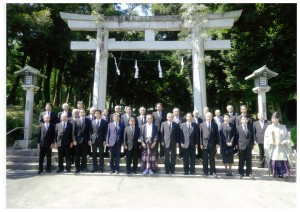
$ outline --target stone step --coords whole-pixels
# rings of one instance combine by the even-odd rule
[[[11,171],[17,171],[22,172],[22,170],[25,171],[35,170],[36,172],[38,169],[38,164],[36,163],[26,163],[18,162],[14,163],[8,162],[6,164],[6,168],[8,172]],[[260,175],[264,175],[268,174],[268,169],[266,168],[262,168],[253,167],[252,166],[253,174]],[[164,174],[165,170],[164,165],[162,164],[158,164],[158,169],[157,173],[162,174]],[[203,174],[203,169],[202,165],[195,165],[196,170],[196,174]],[[183,173],[183,166],[181,163],[180,165],[176,165],[175,170],[176,173]],[[224,166],[217,165],[216,167],[217,173],[225,173],[225,169]],[[110,168],[108,163],[104,163],[104,173],[108,173],[110,172]],[[58,164],[56,163],[52,163],[51,169],[54,174],[57,169],[58,169]],[[125,173],[126,171],[126,165],[124,164],[120,164],[120,173]],[[232,168],[233,173],[237,173],[238,168],[235,164]],[[88,170],[92,170],[92,164],[88,164],[87,166]],[[74,165],[72,165],[71,168],[72,173],[74,173],[75,169]],[[141,171],[139,167],[137,172],[141,173]]]
[[[16,156],[10,155],[6,157],[6,161],[16,163],[16,162],[33,163],[38,163],[39,159],[39,157],[37,156],[26,156],[21,157],[17,155]],[[58,162],[58,157],[56,156],[52,156],[51,158],[52,163]],[[216,159],[216,165],[223,165],[222,159]],[[252,164],[253,166],[257,166],[259,165],[259,161],[257,160],[252,160]],[[202,165],[202,161],[197,159],[195,161],[196,166],[197,165]],[[126,164],[126,158],[121,158],[120,161],[121,164]],[[183,160],[177,159],[176,160],[176,164],[183,164]],[[90,156],[87,160],[88,165],[89,164],[92,164],[92,159]],[[158,164],[164,164],[164,160],[162,159],[158,159]],[[104,158],[104,163],[109,163],[110,159],[108,158]],[[238,159],[234,159],[234,165],[238,165]],[[46,162],[46,158],[45,157],[44,162]]]
[[[19,150],[15,150],[14,149],[10,150],[7,150],[6,153],[7,156],[38,156],[39,154],[39,150],[37,149]],[[259,156],[256,151],[255,153],[253,150],[252,155],[252,160],[259,160]],[[54,157],[58,155],[57,149],[53,149],[52,152],[52,157]],[[217,153],[216,155],[216,159],[221,159],[221,154]],[[236,153],[234,156],[235,159],[238,159],[238,155]]]

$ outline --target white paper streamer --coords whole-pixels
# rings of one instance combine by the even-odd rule
[[[139,70],[137,64],[137,60],[135,60],[135,74],[134,78],[138,79],[136,78],[138,78],[138,74]]]
[[[180,74],[182,74],[184,65],[183,57],[181,57],[181,69]]]
[[[117,74],[120,75],[120,71],[117,65],[116,58],[114,56],[114,58],[116,69]]]
[[[158,62],[159,75],[159,79],[160,78],[164,77],[162,75],[162,71],[160,63],[160,59]]]

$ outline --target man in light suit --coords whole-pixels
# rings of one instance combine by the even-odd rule
[[[192,121],[193,117],[191,113],[187,113],[186,116],[186,122],[181,124],[180,127],[180,142],[183,149],[184,159],[184,175],[188,175],[189,171],[191,175],[195,175],[195,150],[197,147],[199,142],[198,137],[199,139],[199,130],[198,126],[194,123]]]
[[[173,120],[173,114],[168,112],[167,117],[167,121],[163,122],[161,126],[161,130],[163,142],[165,157],[165,173],[168,174],[171,172],[171,174],[175,174],[176,156],[176,146],[178,146],[179,142],[180,133],[179,129],[179,125],[175,122]]]
[[[106,143],[105,141],[107,132],[107,128],[108,124],[105,120],[101,119],[101,110],[97,110],[96,109],[95,114],[96,119],[92,121],[92,125],[90,129],[91,139],[91,141],[89,141],[89,144],[92,148],[93,166],[92,173],[95,172],[100,171],[98,172],[103,173],[104,163],[104,148]],[[98,157],[97,151],[99,148],[99,166],[97,163],[97,155]]]
[[[111,114],[109,120],[111,121],[109,122],[114,122],[114,118],[113,118],[115,113],[118,113],[121,119],[122,112],[121,114],[121,106],[120,105],[116,105],[114,108],[114,113]]]
[[[61,122],[56,124],[55,133],[55,139],[54,141],[58,150],[58,168],[57,173],[64,171],[63,160],[64,155],[66,159],[66,168],[67,172],[70,172],[71,167],[70,158],[70,148],[72,148],[73,144],[73,128],[72,124],[68,121],[68,116],[66,113],[62,113],[61,118]]]
[[[58,117],[57,122],[59,123],[61,120],[61,114],[63,113],[67,113],[68,117],[68,118],[72,117],[72,114],[69,110],[69,105],[66,103],[65,102],[62,106],[63,111],[58,113]]]
[[[221,112],[218,108],[216,111],[215,109],[215,116],[213,117],[214,121],[217,125],[219,130],[220,130],[221,125],[224,121],[223,116],[221,116]]]
[[[143,172],[143,174],[148,174],[152,175],[153,173],[157,168],[157,151],[156,146],[158,142],[158,131],[159,131],[157,127],[153,122],[153,120],[152,115],[148,114],[147,113],[146,119],[147,123],[142,126],[140,136],[140,141],[142,144],[143,150],[142,155],[142,159],[141,168]]]
[[[60,122],[58,121],[57,120],[57,114],[54,112],[50,110],[52,110],[52,106],[51,103],[47,102],[49,103],[46,103],[45,110],[44,112],[40,113],[39,122],[41,123],[39,124],[44,123],[43,117],[45,116],[43,115],[49,115],[50,117],[50,122],[52,125],[56,125],[56,123]]]
[[[129,120],[131,117],[135,118],[133,114],[132,113],[131,107],[129,106],[127,106],[126,109],[126,113],[122,115],[121,116],[121,121],[120,119],[121,123],[122,123],[126,126],[124,127],[128,127],[129,125]],[[138,123],[136,122],[135,122],[136,124]]]
[[[163,158],[164,156],[164,148],[161,144],[162,141],[160,129],[161,129],[161,123],[165,121],[166,121],[166,115],[163,109],[162,103],[157,103],[156,106],[156,110],[158,111],[153,112],[152,115],[153,122],[156,126],[158,130],[157,140],[158,142],[156,146],[156,150],[158,154],[158,147],[159,149],[159,154],[160,158]]]
[[[116,112],[113,117],[114,121],[108,124],[108,127],[106,139],[106,146],[109,147],[110,155],[110,167],[111,171],[110,174],[114,173],[119,174],[120,155],[121,151],[121,146],[124,141],[124,132],[125,126],[124,124],[120,122],[120,115]]]
[[[109,123],[110,123],[108,111],[109,110],[105,109],[102,111],[102,117],[101,118],[108,122]]]
[[[126,173],[129,174],[132,172],[135,173],[137,173],[138,158],[139,148],[139,144],[138,140],[140,135],[140,129],[136,124],[136,119],[133,117],[132,116],[129,120],[129,126],[125,128],[124,133],[124,141],[123,146],[124,144],[124,149],[127,149],[126,164]],[[131,164],[133,164],[133,166],[131,169]]]
[[[192,122],[196,124],[200,130],[200,125],[203,121],[202,118],[199,117],[199,111],[195,110],[193,112],[193,117]],[[196,151],[197,151],[197,153],[196,158],[200,160],[201,158],[202,160],[202,150],[199,144]]]
[[[79,173],[81,171],[87,172],[87,152],[88,142],[91,141],[90,129],[91,127],[91,121],[87,118],[86,117],[86,113],[84,109],[82,109],[78,112],[80,117],[76,119],[74,133],[75,141],[73,141],[73,144],[75,148],[75,166],[76,168],[75,173]],[[81,165],[80,162],[80,157],[81,159]]]
[[[38,134],[38,142],[37,146],[39,150],[39,167],[38,174],[41,174],[43,171],[43,163],[45,155],[47,160],[46,166],[46,170],[49,174],[51,170],[51,159],[52,149],[54,146],[55,126],[55,125],[50,124],[50,116],[45,114],[43,118],[44,122],[44,123],[39,125]]]
[[[219,140],[218,127],[216,123],[212,121],[212,113],[208,112],[205,115],[205,122],[201,123],[200,126],[200,145],[202,150],[203,160],[203,168],[204,176],[205,178],[208,174],[208,170],[209,171],[211,172],[209,173],[215,177],[217,177],[216,172],[215,164],[215,160],[216,148],[217,150],[219,144]],[[210,169],[208,169],[208,162],[209,160]]]
[[[140,127],[146,123],[146,114],[145,116],[146,112],[146,109],[143,107],[142,106],[139,110],[140,115],[137,117],[138,124],[139,128],[142,128]]]
[[[257,118],[260,120],[255,121],[253,124],[254,142],[255,143],[257,143],[259,148],[260,162],[258,168],[264,168],[265,164],[265,160],[264,155],[265,155],[264,148],[264,137],[265,131],[268,125],[272,123],[266,120],[265,121],[264,113],[260,112],[258,113],[257,114]]]
[[[253,134],[253,129],[252,125],[248,123],[248,117],[242,115],[241,120],[241,124],[237,126],[236,133],[236,140],[237,144],[236,147],[238,148],[239,154],[239,166],[238,170],[241,179],[244,175],[244,170],[245,160],[246,162],[246,176],[254,177],[251,175],[252,169],[252,150],[254,145]]]

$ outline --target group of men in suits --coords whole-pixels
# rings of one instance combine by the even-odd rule
[[[51,103],[46,103],[45,111],[40,114],[40,126],[38,132],[38,147],[40,148],[39,173],[43,172],[43,162],[45,155],[47,159],[46,171],[50,172],[51,162],[51,150],[55,145],[58,150],[58,172],[64,171],[63,157],[66,157],[66,171],[70,172],[72,157],[72,149],[74,149],[76,174],[81,171],[87,171],[87,157],[90,146],[93,160],[93,168],[90,172],[104,172],[104,152],[109,149],[111,173],[119,173],[119,166],[122,146],[123,146],[126,158],[126,173],[137,173],[138,159],[141,158],[141,167],[144,174],[153,174],[157,169],[157,157],[164,158],[165,174],[175,174],[176,157],[184,160],[184,175],[195,175],[195,165],[196,153],[203,162],[203,176],[210,174],[216,177],[215,158],[216,150],[219,144],[219,126],[223,120],[219,110],[215,111],[215,117],[209,112],[209,108],[205,107],[201,116],[196,109],[193,113],[187,113],[185,119],[180,116],[179,108],[174,108],[172,113],[165,114],[161,103],[156,104],[156,111],[146,115],[146,109],[142,106],[137,117],[133,116],[131,107],[126,107],[125,113],[121,115],[121,107],[116,105],[114,113],[109,116],[107,110],[101,111],[91,107],[90,114],[86,115],[82,102],[78,102],[77,107],[80,109],[74,109],[70,114],[68,105],[63,103],[63,111],[57,115],[51,111]],[[247,112],[247,106],[241,106],[241,116],[233,112],[233,107],[229,105],[227,109],[231,121],[236,127],[236,144],[239,154],[239,174],[244,175],[243,164],[246,160],[246,175],[251,175],[251,152],[255,140],[259,145],[261,160],[261,168],[264,164],[263,133],[268,123],[264,118],[263,114],[258,114],[259,121],[253,123],[252,118]],[[177,157],[177,149],[179,147],[179,154]]]

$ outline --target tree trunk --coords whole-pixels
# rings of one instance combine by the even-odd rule
[[[58,75],[56,85],[55,93],[53,101],[53,106],[56,107],[60,105],[61,103],[61,94],[60,96],[61,92],[62,77],[64,70],[64,66],[61,66],[58,71]]]
[[[50,82],[51,74],[53,66],[54,58],[52,54],[50,52],[50,56],[49,54],[48,58],[46,71],[46,75],[47,77],[48,78],[44,79],[44,98],[45,102],[50,102]]]
[[[23,76],[17,76],[11,89],[9,94],[7,98],[7,105],[11,105],[9,104],[15,105],[16,101],[17,89],[19,86],[19,82],[22,77]],[[24,51],[24,54],[22,58],[21,67],[24,67],[26,62],[27,55],[27,51]]]

